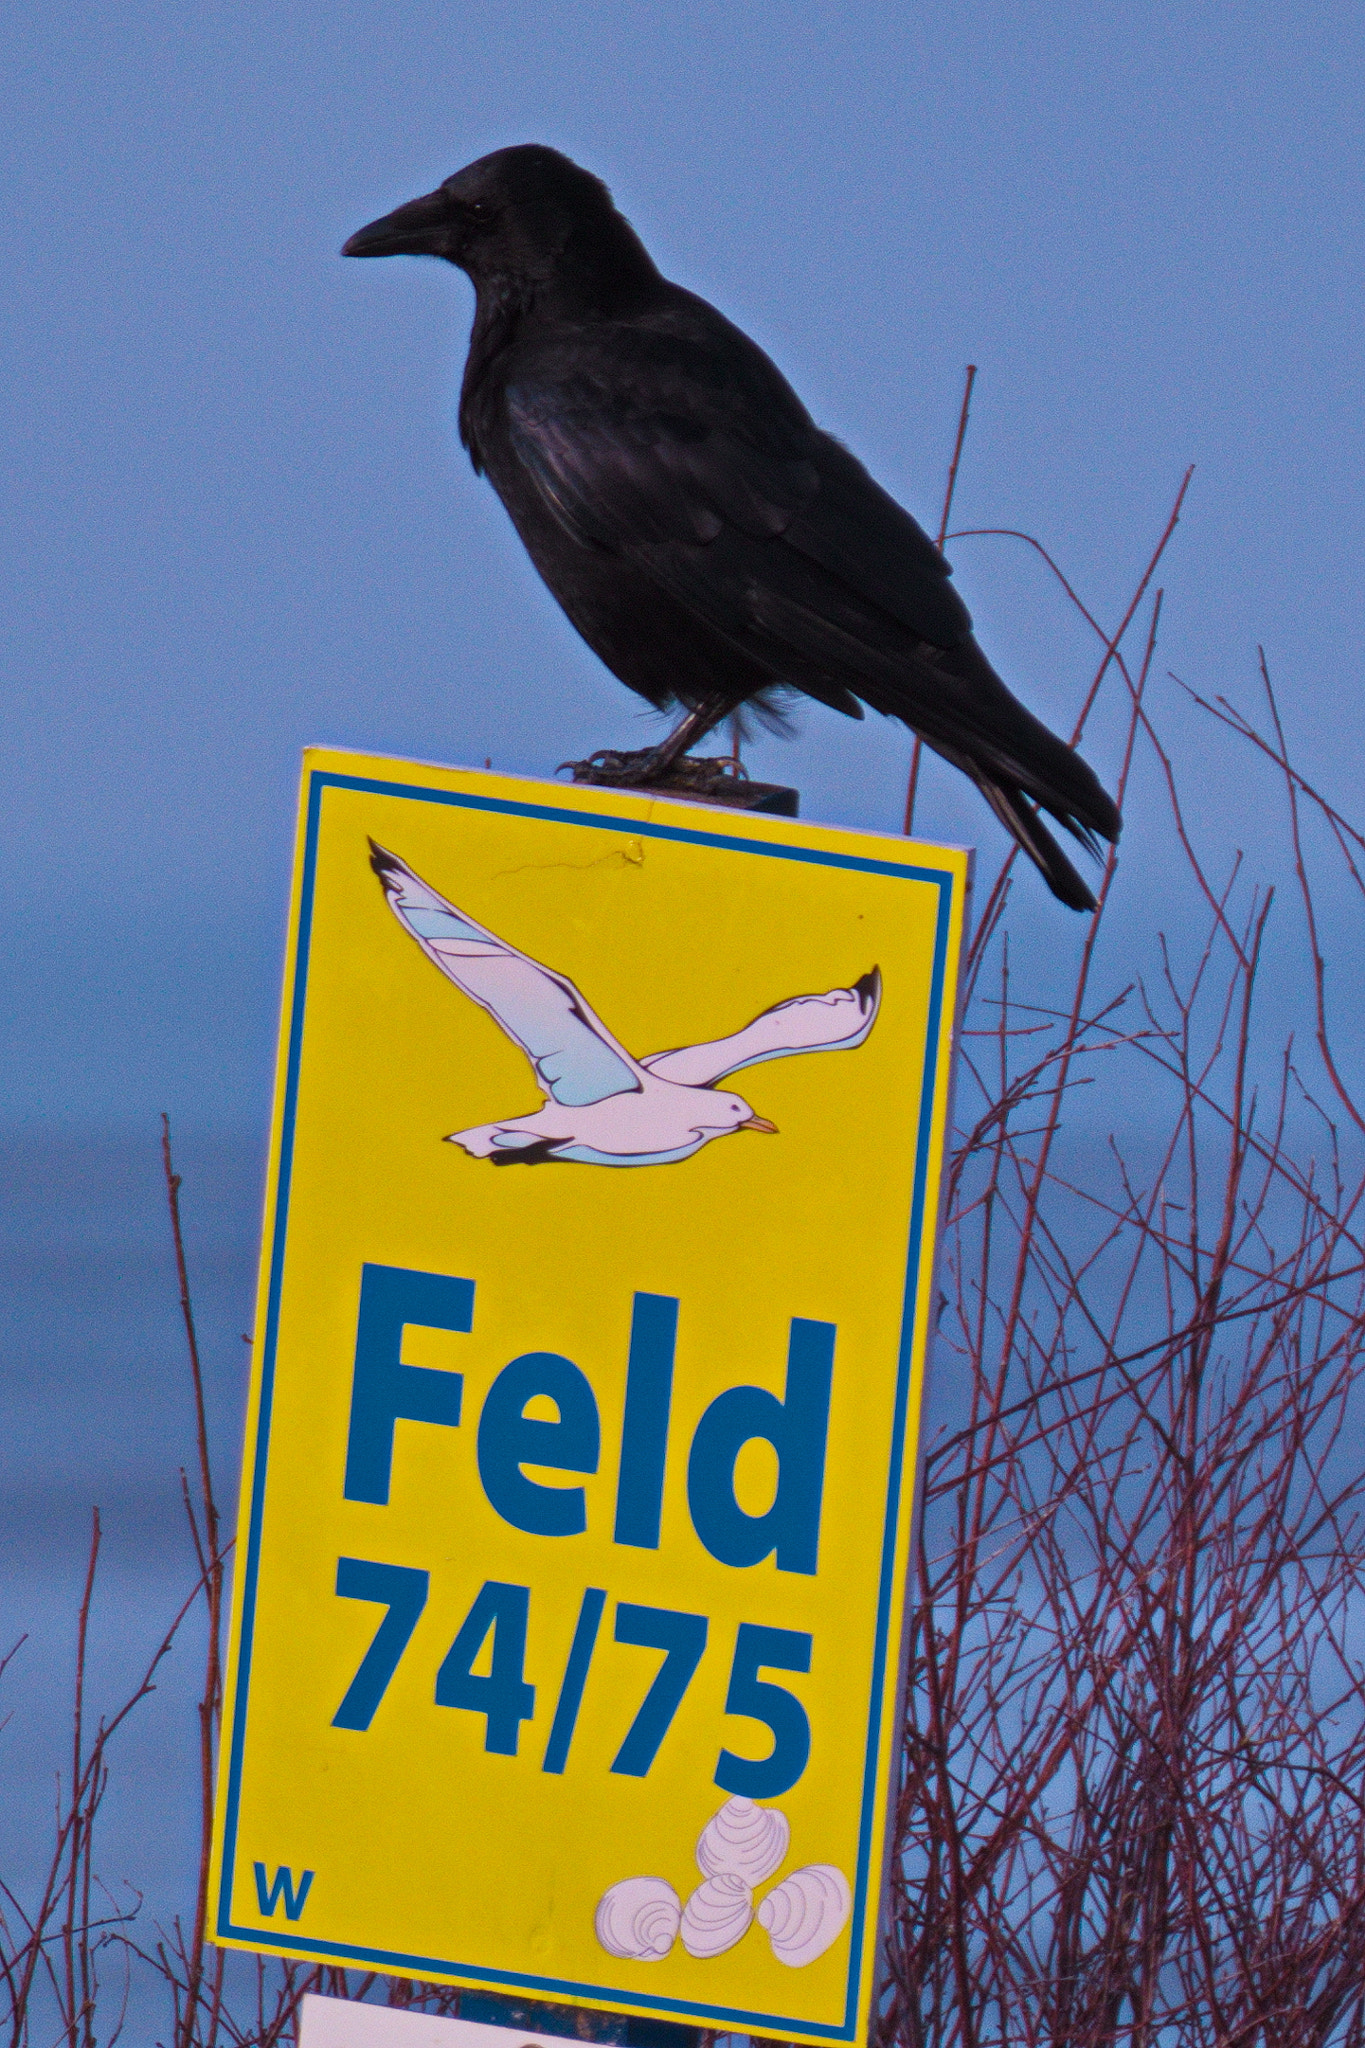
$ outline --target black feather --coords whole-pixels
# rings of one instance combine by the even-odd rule
[[[401,863],[370,837],[368,843],[370,850],[370,866],[383,885],[387,885],[388,878],[403,871]]]

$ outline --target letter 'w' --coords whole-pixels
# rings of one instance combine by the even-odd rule
[[[253,1865],[259,1909],[263,1917],[273,1918],[278,1904],[283,1899],[286,1916],[289,1921],[297,1921],[303,1912],[315,1873],[311,1870],[303,1870],[296,1893],[291,1869],[287,1866],[279,1866],[272,1881],[268,1881],[266,1865],[258,1861]]]

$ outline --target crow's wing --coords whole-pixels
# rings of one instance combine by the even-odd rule
[[[504,388],[510,446],[546,510],[579,543],[626,558],[770,676],[852,712],[857,698],[908,723],[958,767],[1041,803],[1080,837],[1117,835],[1118,813],[1085,763],[1013,697],[972,640],[969,615],[950,584],[948,565],[921,528],[837,441],[816,429],[785,380],[757,346],[703,302],[679,290],[666,308],[635,319],[550,330],[515,351]]]
[[[506,1034],[526,1053],[546,1094],[562,1105],[580,1107],[642,1086],[644,1071],[610,1034],[569,980],[517,951],[450,904],[395,855],[370,841],[371,863],[397,920],[444,975],[492,1016]]]
[[[700,548],[705,552],[728,529],[762,543],[782,539],[788,552],[886,609],[902,628],[938,647],[956,645],[970,629],[970,617],[948,580],[951,570],[926,534],[849,453],[816,428],[793,391],[757,345],[703,301],[675,288],[667,308],[630,320],[550,330],[517,349],[504,389],[511,446],[551,513],[576,540],[615,552]]]
[[[650,546],[635,552],[661,586],[751,653],[760,652],[778,678],[819,696],[835,681],[880,712],[900,718],[984,787],[988,781],[1026,792],[1087,843],[1091,833],[1118,838],[1118,812],[1086,762],[1020,703],[999,679],[969,631],[955,644],[937,646],[917,636],[884,608],[789,542],[789,536],[764,544],[730,528],[706,549]]]
[[[743,1029],[722,1039],[649,1056],[642,1063],[649,1072],[660,1079],[685,1085],[707,1086],[744,1067],[814,1050],[852,1049],[863,1043],[873,1027],[881,1002],[882,980],[876,967],[850,987],[788,999],[764,1011]]]

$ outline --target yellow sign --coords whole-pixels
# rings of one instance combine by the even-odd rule
[[[955,849],[601,791],[314,750],[305,771],[242,1508],[211,1921],[217,1942],[710,2027],[819,2042],[855,2039],[868,2021],[897,1737],[902,1616],[968,860]]]

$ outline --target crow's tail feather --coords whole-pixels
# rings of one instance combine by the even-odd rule
[[[1044,824],[1034,805],[1019,789],[978,776],[974,777],[983,796],[1019,846],[1037,866],[1055,897],[1072,909],[1092,912],[1096,907],[1095,895],[1072,865]]]

